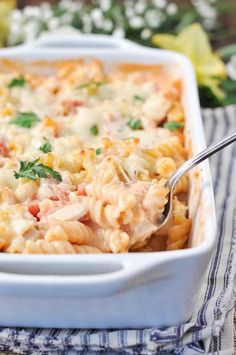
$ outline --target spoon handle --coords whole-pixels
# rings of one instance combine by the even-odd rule
[[[212,155],[221,150],[227,146],[235,141],[236,141],[236,132],[235,132],[231,134],[223,138],[223,139],[216,143],[211,145],[199,153],[188,160],[178,169],[173,173],[167,182],[167,187],[171,189],[172,188],[173,188],[180,178],[183,175],[200,163]]]

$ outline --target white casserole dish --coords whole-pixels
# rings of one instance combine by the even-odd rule
[[[193,219],[192,233],[190,239],[190,248],[183,250],[149,253],[69,255],[24,255],[0,254],[0,284],[1,326],[47,327],[114,328],[122,328],[165,327],[185,321],[191,316],[203,276],[210,259],[215,240],[216,224],[215,211],[212,186],[208,162],[204,162],[199,168],[190,174],[191,188],[189,202],[190,215]],[[148,64],[177,63],[182,71],[184,86],[184,95],[183,99],[186,116],[186,136],[190,151],[197,153],[205,147],[205,142],[197,91],[196,79],[190,62],[183,56],[173,52],[142,47],[125,40],[119,40],[104,36],[80,36],[75,35],[55,37],[51,35],[29,45],[0,50],[0,58],[31,60],[40,59],[48,60],[78,57],[94,57],[102,60],[105,64],[125,62]]]

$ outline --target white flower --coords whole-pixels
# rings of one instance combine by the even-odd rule
[[[80,4],[82,3],[75,1],[77,2],[70,0],[63,0],[59,2],[59,4],[60,6],[68,11],[75,11],[80,9],[82,5]]]
[[[178,6],[174,3],[169,3],[166,9],[166,13],[169,15],[175,15],[178,11]]]
[[[61,0],[60,2],[60,6],[62,6],[64,8],[68,8],[70,5],[72,1],[70,0]]]
[[[137,14],[141,14],[145,11],[146,5],[144,2],[137,2],[134,6],[135,13]]]
[[[162,9],[166,7],[167,3],[167,1],[165,0],[153,0],[154,5],[159,8]]]
[[[102,19],[103,18],[103,14],[101,10],[102,9],[96,8],[92,10],[91,13],[91,17],[93,21],[98,21]]]
[[[146,40],[150,38],[152,34],[151,30],[147,28],[145,28],[141,33],[141,38],[144,40]]]
[[[66,13],[60,17],[60,24],[64,25],[71,24],[73,17],[73,15],[72,14],[67,12],[68,13]]]
[[[213,1],[211,0],[192,0],[192,2],[199,14],[202,18],[203,24],[204,27],[209,30],[214,28],[215,26],[218,14],[218,13],[213,4],[212,6]]]
[[[127,6],[125,10],[125,15],[129,18],[133,17],[134,15],[135,17],[135,13],[133,7]]]
[[[145,18],[147,25],[151,27],[151,28],[155,28],[159,26],[162,20],[163,16],[163,15],[160,11],[153,9],[149,9],[145,14]]]
[[[123,29],[124,28],[117,28],[113,31],[112,35],[118,38],[122,38],[125,37],[125,33]]]
[[[26,6],[23,10],[23,16],[30,18],[31,17],[36,17],[40,16],[40,11],[39,7],[33,6]]]
[[[111,0],[100,0],[100,4],[99,2],[100,7],[104,12],[108,11],[111,7]]]
[[[215,24],[215,19],[209,18],[205,18],[203,21],[203,27],[208,30],[210,30],[214,28]]]
[[[111,20],[109,19],[105,19],[103,23],[103,27],[104,31],[108,32],[112,31],[113,27],[113,24]]]
[[[93,10],[92,10],[91,14],[91,18],[93,22],[97,28],[101,28],[103,27],[104,19],[103,14],[101,10],[102,9],[96,8]]]
[[[24,37],[26,42],[34,40],[36,38],[38,31],[38,22],[34,21],[28,21],[25,26],[24,29]]]
[[[93,22],[96,27],[100,29],[102,29],[104,25],[104,18],[99,19],[93,21]]]
[[[90,15],[86,14],[82,17],[83,25],[83,31],[86,33],[90,33],[92,30],[92,23]]]
[[[47,20],[53,17],[53,15],[52,11],[50,7],[47,3],[43,3],[40,8],[40,12],[41,12],[40,16],[42,20]]]
[[[135,17],[130,18],[129,23],[131,27],[137,29],[141,28],[144,24],[144,21],[142,17],[138,16],[133,16]]]
[[[204,18],[210,18],[214,19],[217,17],[217,13],[216,9],[212,6],[205,0],[192,0],[193,4],[196,8],[200,15]]]
[[[70,12],[76,12],[80,10],[81,10],[82,6],[82,4],[76,1],[71,1],[71,4],[69,9],[67,10]]]
[[[47,24],[48,26],[49,30],[53,30],[57,29],[60,25],[60,20],[58,18],[54,17],[55,18],[51,18],[48,22]]]
[[[228,75],[232,80],[236,80],[236,55],[234,55],[234,57],[233,55],[227,65],[227,71]]]

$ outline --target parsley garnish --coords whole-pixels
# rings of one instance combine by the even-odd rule
[[[101,148],[97,148],[96,151],[96,155],[100,155],[102,153],[102,149]]]
[[[91,82],[87,82],[76,87],[76,89],[86,89],[89,95],[92,96],[96,95],[98,92],[99,88],[103,85],[107,83],[106,81],[89,81]]]
[[[39,149],[43,152],[46,153],[48,153],[52,151],[52,147],[48,139],[44,137],[43,138],[44,142],[40,147]]]
[[[137,130],[142,129],[142,121],[139,119],[135,120],[134,118],[130,118],[127,123],[128,126],[133,130]]]
[[[62,181],[62,178],[60,173],[45,165],[41,163],[37,164],[39,162],[39,158],[35,160],[31,161],[20,161],[20,167],[19,172],[14,171],[14,175],[16,179],[22,178],[26,178],[30,179],[35,180],[38,178],[47,178],[50,176],[55,179]]]
[[[26,84],[27,83],[24,77],[23,76],[16,78],[15,79],[14,77],[8,85],[8,88],[20,87],[24,87]]]
[[[144,98],[138,95],[134,95],[133,99],[136,101],[144,102],[146,100]]]
[[[99,130],[97,125],[93,125],[90,129],[90,133],[95,136],[97,136],[99,134]]]
[[[185,125],[181,122],[171,121],[167,122],[166,122],[163,127],[171,131],[174,131],[179,129],[183,127]]]
[[[25,128],[30,128],[35,124],[41,120],[39,118],[35,113],[31,112],[19,112],[16,117],[16,118],[10,121],[10,124],[13,124],[18,125]]]
[[[99,87],[107,83],[106,81],[89,81],[91,82],[87,82],[77,86],[76,89],[79,89],[88,88],[92,86],[94,86],[98,88]]]

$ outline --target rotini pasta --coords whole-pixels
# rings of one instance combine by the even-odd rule
[[[10,253],[41,254],[120,253],[133,252],[148,252],[164,250],[173,250],[186,247],[191,226],[191,221],[188,217],[187,200],[189,187],[188,176],[182,177],[176,186],[174,203],[173,218],[165,229],[158,231],[156,226],[163,213],[167,199],[168,190],[165,186],[167,180],[171,175],[187,158],[184,135],[184,112],[181,102],[181,78],[178,72],[170,71],[164,66],[156,70],[150,66],[122,66],[108,73],[99,61],[68,60],[53,63],[53,72],[49,71],[50,66],[47,62],[47,70],[37,74],[31,68],[31,64],[11,65],[6,69],[3,62],[0,83],[1,94],[0,104],[0,251]]]
[[[81,254],[88,253],[101,253],[101,252],[98,248],[90,246],[85,245],[81,246],[77,245],[74,245],[67,241],[57,241],[49,242],[45,240],[42,240],[32,241],[29,240],[25,242],[25,247],[24,245],[23,253],[28,254],[70,254],[83,253]]]

